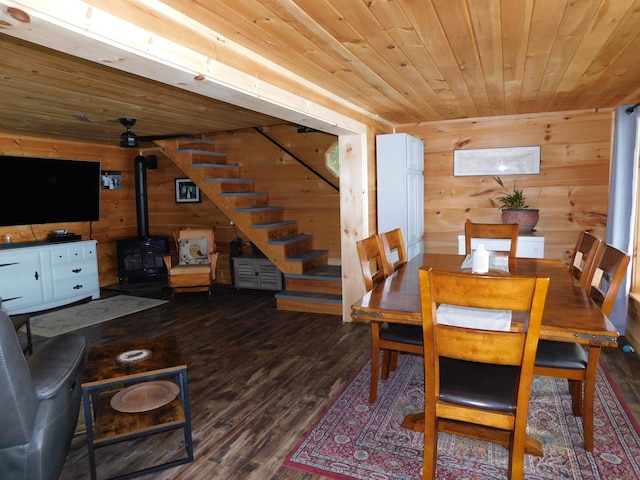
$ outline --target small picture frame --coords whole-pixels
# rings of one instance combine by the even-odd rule
[[[121,171],[111,171],[101,170],[101,180],[102,188],[108,190],[116,190],[122,188],[122,176]]]
[[[175,203],[201,203],[201,197],[200,190],[191,179],[187,178],[175,178]]]

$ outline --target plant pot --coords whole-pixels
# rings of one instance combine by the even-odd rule
[[[539,209],[504,209],[502,212],[502,223],[507,224],[519,224],[519,232],[531,232],[535,227],[539,219]]]

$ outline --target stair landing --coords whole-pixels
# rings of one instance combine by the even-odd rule
[[[285,274],[285,290],[275,295],[278,309],[282,310],[321,313],[342,316],[342,299],[341,266],[324,265],[304,274]]]

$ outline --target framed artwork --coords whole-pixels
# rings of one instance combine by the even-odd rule
[[[101,170],[101,178],[102,188],[110,190],[118,189],[122,189],[122,176],[121,171],[109,171]]]
[[[188,178],[175,178],[175,199],[176,203],[197,203],[201,202],[201,197],[199,188]]]
[[[540,146],[528,146],[526,147],[509,147],[485,149],[454,150],[454,176],[504,175],[519,174],[540,174]]]

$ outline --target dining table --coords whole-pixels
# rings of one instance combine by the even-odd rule
[[[598,361],[601,347],[616,347],[619,334],[614,326],[569,271],[567,267],[560,259],[507,257],[501,264],[505,267],[490,268],[488,274],[505,275],[535,275],[549,278],[550,282],[545,305],[539,339],[583,344],[590,347],[589,361]],[[422,325],[422,318],[418,270],[422,267],[455,271],[470,271],[470,256],[450,254],[424,253],[414,257],[394,273],[377,284],[360,299],[351,306],[351,316],[354,321],[383,322]],[[442,431],[494,442],[507,446],[509,433],[451,422],[441,421],[438,428]],[[424,431],[424,412],[417,412],[405,416],[402,426],[413,430]],[[542,456],[543,452],[541,442],[528,436],[525,447],[527,453]]]

